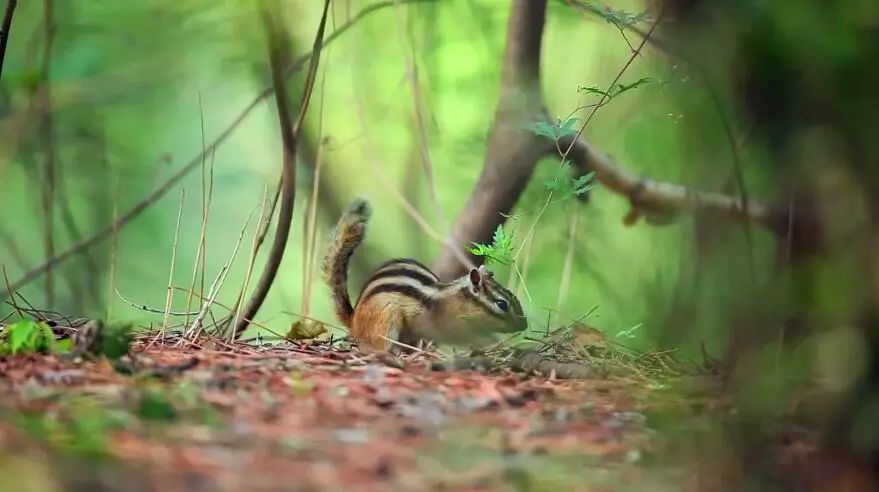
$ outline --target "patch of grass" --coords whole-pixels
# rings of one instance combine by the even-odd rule
[[[473,247],[469,248],[469,251],[476,256],[484,257],[487,264],[494,263],[502,265],[509,265],[513,263],[514,259],[513,255],[514,251],[513,237],[512,233],[505,231],[502,224],[499,224],[493,235],[491,244],[473,243]]]
[[[523,353],[536,353],[548,361],[561,364],[578,364],[596,370],[598,374],[606,376],[623,376],[636,378],[655,388],[664,388],[666,381],[685,375],[701,374],[704,370],[695,363],[679,360],[674,350],[662,351],[642,351],[627,347],[619,342],[632,338],[641,325],[637,325],[621,332],[612,340],[599,330],[577,322],[550,331],[540,332],[534,331],[515,344],[498,347],[487,354],[497,361],[514,361]]]

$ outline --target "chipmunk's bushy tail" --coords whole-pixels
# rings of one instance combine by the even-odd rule
[[[347,285],[349,261],[354,252],[364,239],[367,223],[371,215],[371,208],[368,202],[362,199],[358,199],[351,203],[340,219],[336,227],[334,236],[329,245],[322,267],[323,277],[330,287],[336,313],[338,318],[346,327],[350,326],[354,310],[350,300]]]

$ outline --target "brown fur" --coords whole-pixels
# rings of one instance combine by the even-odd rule
[[[330,243],[322,267],[322,271],[324,278],[330,286],[336,313],[340,321],[347,327],[351,326],[354,310],[351,304],[347,286],[348,270],[350,259],[357,247],[362,243],[366,230],[366,226],[371,214],[371,210],[367,201],[358,199],[354,201],[340,219],[337,225],[334,236]]]
[[[422,304],[414,299],[393,293],[384,293],[369,298],[363,302],[359,302],[350,327],[351,333],[358,341],[372,348],[380,350],[388,350],[392,345],[389,340],[411,340],[409,322],[425,311]]]
[[[347,288],[347,270],[352,253],[363,241],[370,212],[368,203],[357,199],[340,219],[323,264],[324,277],[330,286],[337,316],[362,346],[380,350],[394,349],[392,340],[412,345],[423,339],[453,343],[468,342],[493,332],[509,332],[523,330],[527,325],[519,303],[513,294],[498,284],[484,267],[445,285],[425,266],[412,259],[396,259],[383,264],[364,285],[356,306],[352,307]],[[497,298],[509,301],[509,312],[496,312],[493,304]]]

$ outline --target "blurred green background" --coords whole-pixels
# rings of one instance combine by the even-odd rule
[[[661,45],[648,44],[620,78],[625,85],[649,77],[653,82],[622,94],[598,110],[584,133],[589,141],[641,176],[738,197],[740,178],[751,199],[774,206],[793,225],[785,235],[700,213],[680,213],[670,224],[623,226],[630,201],[598,184],[585,204],[572,199],[548,207],[518,263],[528,290],[515,283],[534,332],[561,326],[590,313],[587,321],[617,342],[643,349],[672,349],[711,366],[715,356],[731,363],[716,370],[738,385],[742,429],[765,429],[749,417],[786,415],[800,408],[806,388],[814,384],[826,393],[805,412],[808,423],[827,423],[828,436],[877,455],[879,292],[879,41],[879,4],[875,0],[740,2],[684,0],[655,2],[615,1],[610,5],[570,0],[549,2],[541,62],[542,92],[551,115],[561,119],[598,98],[578,91],[579,86],[607,87],[633,55],[639,36],[607,22],[607,12],[650,13],[633,26],[645,32],[661,7],[667,16],[656,33]],[[221,133],[270,81],[265,37],[256,2],[214,0],[118,2],[56,1],[48,36],[42,2],[19,2],[0,85],[0,261],[12,282],[48,257],[44,246],[47,158],[53,158],[57,185],[51,194],[56,253],[92,234],[135,205]],[[440,248],[400,206],[399,192],[443,235],[460,212],[480,172],[499,90],[510,1],[438,0],[402,3],[373,11],[323,51],[317,84],[299,150],[297,199],[292,233],[279,275],[256,321],[281,334],[303,313],[334,324],[327,287],[318,278],[311,287],[310,305],[303,306],[304,215],[320,155],[322,182],[317,225],[318,262],[340,211],[356,195],[371,200],[375,211],[365,246],[356,254],[351,290],[356,291],[368,270],[389,257],[407,256],[431,263]],[[129,306],[110,289],[111,281],[128,300],[159,309],[164,307],[181,193],[185,190],[173,285],[189,288],[202,224],[204,171],[197,169],[117,234],[60,265],[53,273],[56,296],[48,300],[42,276],[19,291],[34,305],[71,315],[156,324],[162,316]],[[278,181],[282,149],[272,100],[261,102],[205,162],[213,180],[206,234],[206,283],[208,287],[229,259],[247,218]],[[555,176],[557,159],[541,162],[507,225],[519,247],[547,195],[544,182]],[[281,1],[294,56],[308,52],[321,14],[321,1]],[[217,299],[231,306],[243,282],[255,219]],[[421,141],[414,114],[421,108],[441,212],[435,207],[421,165]],[[328,34],[375,1],[334,1]],[[289,80],[290,101],[299,101],[305,74],[303,69]],[[186,311],[187,295],[175,292],[174,310]],[[732,427],[722,435],[747,441],[751,435]],[[418,91],[407,76],[412,62],[417,70]],[[503,266],[496,277],[513,280],[515,274]],[[255,260],[258,276],[268,247]],[[565,283],[565,258],[574,258]],[[763,449],[749,441],[744,449]]]
[[[325,50],[303,141],[294,228],[279,277],[257,321],[281,332],[296,318],[286,312],[302,313],[303,217],[319,146],[325,184],[339,207],[357,195],[370,199],[376,211],[366,246],[355,258],[362,269],[390,256],[412,256],[430,263],[439,248],[404,211],[376,170],[414,203],[426,220],[443,233],[458,214],[480,171],[498,89],[509,2],[449,0],[388,7],[370,14]],[[269,81],[263,29],[253,1],[56,2],[50,72],[52,136],[58,181],[54,213],[57,251],[96,230],[131,207],[202,148],[202,129],[210,142]],[[549,207],[520,263],[530,296],[519,290],[534,329],[544,330],[550,310],[554,325],[567,323],[594,309],[589,321],[612,336],[624,330],[628,343],[643,346],[682,346],[694,354],[702,342],[713,355],[726,351],[730,319],[741,304],[772,299],[779,287],[773,264],[775,241],[768,232],[754,227],[751,247],[740,224],[716,223],[709,234],[710,249],[699,248],[692,216],[682,214],[669,226],[622,226],[629,202],[598,185],[587,205],[571,201]],[[771,154],[763,138],[743,132],[730,81],[715,74],[732,60],[731,30],[719,31],[715,45],[690,48],[712,76],[713,96],[700,69],[649,45],[622,77],[623,84],[648,76],[659,81],[626,93],[600,109],[586,131],[588,139],[636,173],[705,190],[735,192],[733,157],[723,118],[735,129],[742,174],[752,197],[769,202],[779,197]],[[41,203],[46,142],[39,101],[45,40],[40,2],[20,2],[0,87],[0,171],[3,186],[0,254],[10,280],[44,259]],[[261,103],[206,162],[213,170],[213,191],[207,230],[207,285],[227,261],[246,218],[280,174],[280,143],[272,103]],[[173,283],[188,287],[198,246],[202,201],[198,169],[118,234],[113,274],[119,291],[130,301],[163,308],[180,193],[186,191]],[[550,2],[544,41],[542,83],[550,113],[563,118],[579,105],[592,101],[577,92],[578,85],[607,86],[629,58],[637,34],[623,34],[605,19],[562,2]],[[65,313],[154,322],[158,317],[126,305],[109,289],[111,240],[61,265],[54,275],[58,293],[51,307]],[[444,217],[437,215],[419,164],[419,141],[413,115],[412,87],[406,76],[410,56],[417,68],[428,146]],[[284,12],[296,55],[309,50],[320,14],[320,2],[286,1]],[[515,212],[526,212],[511,224],[519,241],[546,195],[543,182],[555,173],[552,158],[541,164]],[[253,222],[218,299],[231,305],[243,280]],[[310,315],[332,321],[327,288],[318,280],[313,286]],[[330,32],[371,2],[334,2]],[[559,289],[574,216],[577,220],[570,288]],[[41,278],[20,291],[34,305],[47,306]],[[319,213],[319,256],[336,217]],[[638,13],[647,7],[640,2],[614,2],[612,8]],[[304,69],[290,81],[291,100],[298,101]],[[185,310],[186,294],[177,292],[174,309]],[[259,273],[266,247],[255,264]]]

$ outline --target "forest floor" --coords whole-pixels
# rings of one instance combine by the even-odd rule
[[[0,357],[0,477],[15,477],[18,491],[91,490],[588,490],[720,490],[730,468],[730,456],[710,428],[697,434],[674,430],[685,414],[689,430],[727,410],[712,390],[712,377],[650,374],[635,366],[620,371],[608,366],[581,379],[558,379],[555,366],[543,376],[508,363],[486,369],[483,358],[471,359],[466,370],[438,365],[424,353],[401,359],[359,352],[339,344],[303,342],[263,345],[242,342],[178,343],[179,339],[162,342],[143,337],[132,348],[136,363],[125,368],[104,359],[72,360],[56,355],[21,355]],[[701,388],[686,395],[679,390],[681,380]],[[697,449],[701,456],[696,462],[685,457]]]

